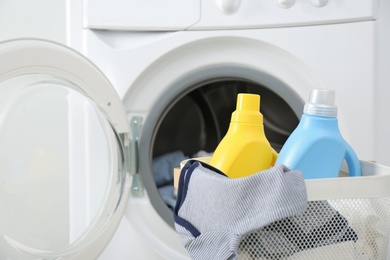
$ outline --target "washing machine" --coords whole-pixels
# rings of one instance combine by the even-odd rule
[[[388,115],[390,91],[390,76],[385,70],[390,67],[390,34],[387,29],[390,24],[390,2],[382,0],[277,0],[249,1],[229,0],[207,1],[195,0],[141,1],[69,0],[62,3],[64,26],[61,36],[53,39],[42,30],[36,39],[7,39],[0,44],[1,154],[0,205],[0,257],[4,259],[189,259],[173,227],[172,206],[174,202],[170,156],[175,155],[175,160],[212,153],[228,127],[231,113],[234,109],[237,93],[247,92],[260,94],[266,136],[278,151],[298,123],[304,104],[313,88],[335,89],[340,131],[362,160],[373,160],[390,165],[388,154],[390,122]],[[157,171],[167,168],[168,175]],[[49,12],[42,4],[42,11]]]

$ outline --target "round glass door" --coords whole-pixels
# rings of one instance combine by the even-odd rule
[[[0,259],[56,259],[71,255],[81,250],[94,240],[109,224],[122,197],[124,180],[126,176],[123,152],[120,140],[105,114],[81,89],[64,79],[44,74],[27,74],[0,82]]]

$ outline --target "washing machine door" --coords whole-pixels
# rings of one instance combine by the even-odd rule
[[[120,101],[111,85],[99,70],[79,54],[61,45],[37,40],[20,40],[0,43],[0,259],[93,259],[97,257],[111,237],[121,217],[126,200],[129,183],[126,172],[124,153],[129,132],[126,116]]]

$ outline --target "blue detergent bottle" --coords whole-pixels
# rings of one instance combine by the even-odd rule
[[[349,144],[343,138],[338,128],[337,111],[337,106],[335,106],[335,91],[326,89],[313,89],[310,96],[309,101],[304,107],[304,112],[298,125],[281,149],[275,165],[283,164],[294,170],[301,170],[305,179],[332,178],[338,177],[341,165],[345,158],[348,165],[349,172],[349,176],[361,176],[361,170],[360,163],[356,154]]]

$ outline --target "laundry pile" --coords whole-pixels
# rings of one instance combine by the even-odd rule
[[[214,167],[196,160],[189,160],[181,171],[177,201],[174,210],[175,227],[184,245],[188,251],[192,259],[237,259],[239,255],[241,259],[300,259],[304,255],[310,259],[316,255],[318,250],[331,250],[336,246],[341,251],[345,249],[356,252],[355,257],[350,259],[366,259],[364,255],[358,255],[359,251],[355,250],[355,243],[359,238],[357,234],[349,225],[348,220],[326,201],[314,201],[308,202],[305,183],[300,171],[292,171],[282,165],[276,166],[247,177],[232,179]]]

